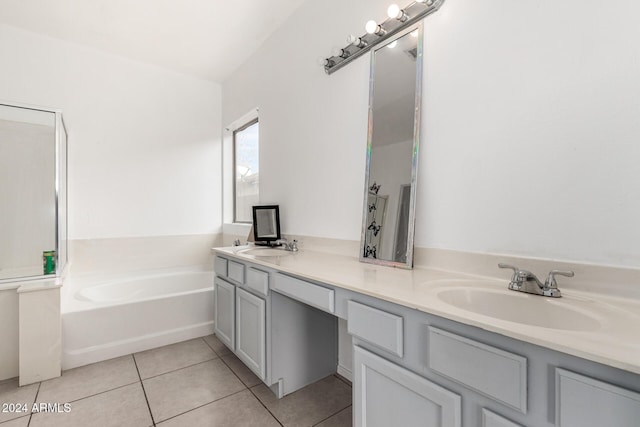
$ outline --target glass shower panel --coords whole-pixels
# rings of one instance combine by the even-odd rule
[[[56,113],[47,111],[4,105],[0,105],[0,279],[19,278],[43,275],[43,252],[57,250],[56,167]]]

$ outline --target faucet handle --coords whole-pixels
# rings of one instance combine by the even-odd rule
[[[518,267],[507,264],[501,263],[499,263],[498,266],[499,268],[504,269],[510,269],[514,271],[511,281],[516,283],[520,270]]]
[[[559,275],[567,277],[574,277],[574,272],[572,271],[556,270],[552,270],[549,274],[547,279],[545,282],[545,287],[549,289],[557,288],[557,283],[555,277],[555,276]]]

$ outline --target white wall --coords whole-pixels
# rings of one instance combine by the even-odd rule
[[[0,26],[0,99],[62,109],[69,136],[69,238],[80,239],[218,233],[221,227],[220,116],[220,85],[68,43],[5,26]]]
[[[640,262],[640,226],[640,181],[635,163],[640,156],[640,62],[638,17],[640,4],[615,0],[602,7],[576,0],[559,2],[447,0],[439,12],[427,18],[425,33],[423,99],[423,137],[420,156],[416,234],[416,246],[498,253],[633,266]],[[333,46],[343,46],[347,33],[361,34],[366,19],[383,19],[388,1],[374,0],[306,2],[223,87],[223,124],[229,123],[253,107],[260,107],[261,133],[261,199],[280,202],[284,232],[356,240],[360,238],[367,118],[369,58],[360,58],[331,76],[326,76],[315,58],[329,55]]]

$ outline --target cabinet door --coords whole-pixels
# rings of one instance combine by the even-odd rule
[[[234,326],[235,324],[235,286],[217,277],[215,280],[215,332],[218,338],[234,352],[235,346],[234,338],[235,334]]]
[[[409,427],[415,426],[428,427],[461,427],[461,400],[460,396],[432,382],[359,347],[354,346],[354,418],[355,426],[376,427],[398,426]]]
[[[236,294],[236,354],[260,379],[265,380],[265,301],[241,289],[237,289]]]

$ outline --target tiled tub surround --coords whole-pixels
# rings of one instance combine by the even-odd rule
[[[207,335],[213,332],[213,272],[205,267],[182,267],[136,271],[123,273],[116,272],[74,275],[66,280],[62,290],[62,322],[63,344],[62,367],[68,369],[188,339]]]
[[[432,425],[441,427],[552,426],[560,427],[610,425],[635,427],[640,416],[640,388],[638,335],[639,301],[578,291],[559,282],[565,296],[559,300],[508,291],[508,279],[497,279],[429,268],[417,268],[411,271],[362,264],[354,257],[304,249],[297,253],[286,253],[280,249],[216,248],[216,331],[222,341],[278,395],[287,394],[310,382],[301,381],[314,376],[317,367],[337,363],[333,353],[320,355],[306,338],[309,334],[329,345],[328,337],[334,336],[335,322],[325,322],[326,317],[345,320],[353,351],[353,421],[356,426],[379,425]],[[478,300],[471,296],[470,312],[445,303],[441,296],[449,292],[464,296],[463,307],[471,294],[483,296]],[[482,255],[462,254],[469,258],[466,267],[481,270],[501,260]],[[489,307],[509,321],[477,314]],[[539,274],[555,267],[568,267],[554,263],[534,269]],[[630,283],[638,283],[635,271],[626,271]],[[325,314],[318,322],[310,320],[313,312]],[[522,259],[514,264],[531,269]],[[585,271],[592,267],[577,266],[576,270]],[[300,333],[313,327],[313,333]],[[294,335],[296,340],[282,339]]]
[[[0,382],[0,402],[26,402],[30,409],[34,403],[70,403],[70,413],[0,413],[0,427],[50,426],[70,427],[91,425],[120,427],[171,426],[308,426],[333,427],[349,426],[351,422],[351,386],[336,376],[328,377],[280,400],[276,400],[269,390],[214,336],[206,336],[65,371],[60,378],[19,388],[14,380]]]

